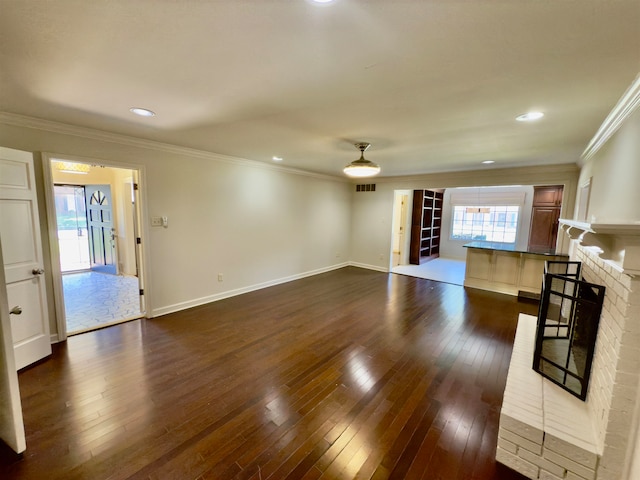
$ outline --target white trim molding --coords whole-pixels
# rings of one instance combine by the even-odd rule
[[[586,163],[609,139],[618,129],[621,125],[640,105],[640,73],[620,99],[589,143],[581,156],[581,160],[582,164]]]
[[[559,219],[560,228],[573,240],[577,240],[583,247],[588,248],[601,258],[607,264],[617,271],[633,276],[640,276],[640,222],[630,223],[588,223],[565,219]]]
[[[361,262],[355,262],[351,261],[347,263],[349,264],[347,265],[351,266],[365,269],[377,271],[385,273],[390,273],[390,269],[389,268],[381,267],[376,265],[360,263]]]
[[[150,140],[83,127],[67,124],[6,112],[0,112],[0,124],[46,131],[59,134],[118,144],[138,148],[160,151],[175,154],[251,167],[257,167],[280,172],[344,183],[350,183],[348,179],[342,177],[305,171],[299,169],[231,156]]]

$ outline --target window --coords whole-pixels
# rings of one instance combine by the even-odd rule
[[[515,243],[518,224],[519,206],[454,206],[451,234],[451,240],[467,240],[506,243]]]

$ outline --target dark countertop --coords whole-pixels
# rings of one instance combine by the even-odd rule
[[[509,244],[493,242],[471,242],[462,246],[469,248],[500,251],[529,254],[549,256],[569,256],[565,254],[557,254],[554,249],[542,249],[538,250],[520,249],[516,249],[515,244]]]

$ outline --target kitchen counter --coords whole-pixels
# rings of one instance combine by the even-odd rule
[[[464,245],[467,249],[465,278],[464,283],[465,287],[477,288],[506,294],[522,296],[539,299],[545,262],[554,260],[567,261],[568,256],[564,254],[558,254],[550,250],[521,250],[510,244],[482,242],[472,242]]]
[[[463,247],[468,248],[473,248],[489,250],[523,253],[535,255],[560,256],[568,257],[566,255],[556,254],[555,249],[517,249],[514,244],[509,244],[494,242],[480,242],[476,241],[465,244]]]

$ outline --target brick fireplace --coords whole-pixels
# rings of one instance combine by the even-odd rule
[[[535,332],[535,318],[521,316],[516,337],[502,409],[496,459],[531,479],[552,480],[619,480],[628,477],[638,425],[637,408],[640,392],[640,225],[588,224],[561,220],[564,232],[570,237],[569,254],[572,261],[582,262],[582,274],[585,281],[606,286],[605,300],[599,326],[589,388],[586,401],[582,402],[534,372],[531,367]]]

